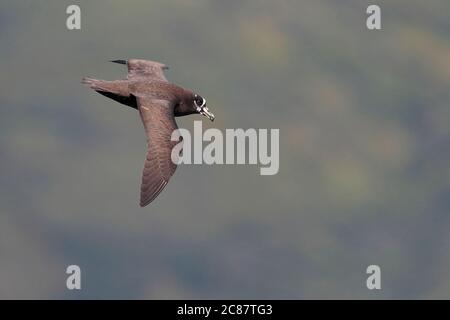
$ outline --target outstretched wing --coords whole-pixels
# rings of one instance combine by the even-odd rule
[[[164,188],[175,171],[176,167],[171,158],[172,149],[179,142],[175,141],[171,141],[172,132],[178,128],[174,119],[173,108],[170,101],[162,100],[156,100],[148,98],[137,97],[137,103],[147,136],[148,147],[148,151],[143,171],[141,188],[140,205],[144,207],[154,200]]]
[[[142,78],[144,78],[168,82],[164,74],[164,70],[166,70],[169,68],[164,64],[154,61],[139,59],[130,59],[128,60],[113,60],[112,62],[123,64],[126,64],[128,68],[128,74],[127,79],[132,80]]]

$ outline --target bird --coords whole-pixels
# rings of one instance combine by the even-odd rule
[[[82,78],[81,82],[102,95],[130,107],[138,110],[147,136],[147,154],[142,174],[140,193],[140,206],[144,207],[151,203],[163,190],[176,170],[177,165],[171,159],[172,148],[180,142],[170,140],[172,134],[178,127],[174,118],[194,114],[201,114],[214,122],[215,116],[209,110],[203,97],[195,92],[169,82],[163,72],[169,68],[165,64],[155,61],[140,59],[128,59],[126,60],[111,60],[111,62],[126,65],[128,70],[126,79],[109,81],[86,77]]]

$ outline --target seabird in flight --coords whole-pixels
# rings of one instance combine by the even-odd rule
[[[176,167],[171,158],[172,148],[179,142],[171,140],[172,132],[178,128],[174,118],[196,113],[201,113],[213,122],[214,116],[208,109],[204,98],[192,91],[168,82],[163,71],[169,68],[164,64],[148,60],[134,59],[127,60],[114,60],[110,62],[128,65],[128,74],[126,79],[109,81],[83,77],[82,82],[99,93],[120,103],[134,108],[139,111],[147,136],[148,149],[142,177],[140,200],[140,206],[144,207],[153,201],[164,188],[175,171]]]

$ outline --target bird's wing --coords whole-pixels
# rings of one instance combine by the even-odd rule
[[[167,82],[167,80],[164,74],[164,70],[167,70],[168,68],[166,65],[158,62],[148,60],[136,59],[130,59],[126,61],[128,69],[128,79],[131,80],[142,78],[157,80]]]
[[[167,184],[170,178],[174,173],[177,166],[173,162],[171,157],[172,149],[179,141],[171,141],[172,132],[178,128],[174,119],[173,108],[170,101],[164,100],[157,100],[144,97],[137,97],[137,103],[147,136],[148,150],[142,177],[140,204],[143,208],[155,199]]]

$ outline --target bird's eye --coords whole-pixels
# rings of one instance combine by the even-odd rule
[[[196,105],[200,107],[204,104],[203,103],[204,99],[200,96],[196,95],[194,99]]]

